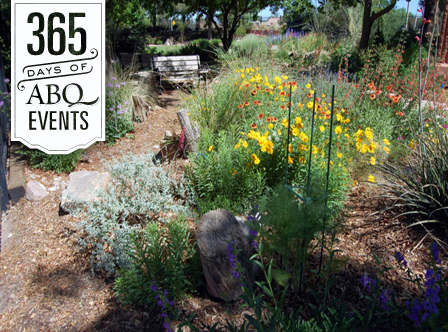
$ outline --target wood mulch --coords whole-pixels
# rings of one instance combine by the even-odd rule
[[[74,220],[70,215],[59,216],[59,206],[62,186],[39,202],[33,203],[23,199],[8,211],[6,217],[14,226],[8,246],[3,249],[0,260],[0,331],[163,331],[160,313],[147,307],[123,306],[114,299],[112,280],[91,272],[88,254],[80,251],[73,236],[75,229],[71,224]],[[393,251],[398,250],[403,253],[411,270],[422,277],[430,257],[428,237],[421,241],[425,233],[407,228],[403,222],[394,218],[393,214],[373,215],[382,205],[370,184],[354,187],[346,204],[343,227],[333,248],[342,250],[336,256],[332,271],[338,275],[329,298],[339,298],[347,301],[352,308],[362,308],[360,297],[363,293],[359,280],[363,272],[374,272],[377,266],[373,254],[379,257],[382,268],[394,267],[383,275],[384,287],[395,292],[402,301],[413,298],[418,290],[404,281],[405,273],[397,268]],[[146,122],[137,124],[133,138],[123,138],[112,147],[100,142],[86,150],[87,159],[80,163],[75,170],[104,170],[105,162],[129,152],[139,154],[149,151],[155,152],[166,130],[179,133],[180,129],[176,114],[179,97],[177,91],[170,91],[161,97],[165,102],[163,108],[151,113]],[[201,331],[207,331],[214,323],[219,322],[222,329],[227,319],[233,319],[236,325],[240,325],[245,314],[252,313],[246,308],[240,310],[241,300],[228,304],[210,297],[203,286],[197,293],[190,295],[182,302],[176,304],[183,317],[196,313],[195,323]],[[24,171],[26,181],[34,179],[44,184],[47,188],[52,186],[55,178],[68,182],[68,174],[58,175],[52,172],[44,172],[27,166]],[[308,292],[304,294],[289,293],[285,303],[290,310],[304,306],[311,296]],[[310,261],[308,271],[318,266],[320,255],[317,249]],[[319,284],[312,273],[305,273],[305,280],[310,283]],[[442,251],[442,261],[446,264],[447,253]],[[181,160],[181,167],[189,160]],[[191,227],[193,231],[196,225],[192,222]]]

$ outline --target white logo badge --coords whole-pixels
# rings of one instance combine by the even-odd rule
[[[12,140],[21,142],[31,148],[37,148],[48,154],[67,154],[81,148],[86,148],[95,142],[105,140],[105,59],[104,55],[105,45],[105,7],[104,0],[97,0],[87,3],[76,3],[65,0],[53,0],[37,3],[30,0],[12,0],[12,104],[11,120],[12,126]]]

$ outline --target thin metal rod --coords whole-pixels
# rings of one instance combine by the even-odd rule
[[[324,239],[326,227],[326,217],[327,219],[326,211],[328,200],[328,195],[329,177],[330,173],[331,151],[332,142],[333,128],[333,120],[334,102],[335,88],[335,84],[334,86],[333,84],[332,89],[331,109],[330,126],[329,150],[328,152],[327,173],[326,180],[325,203],[324,205],[325,207],[323,224],[322,235],[322,243],[321,248],[319,268],[319,272],[321,272],[321,270],[323,259],[323,255]]]
[[[289,151],[290,133],[290,126],[291,112],[292,102],[291,104],[292,94],[292,84],[290,87],[289,106],[288,126],[287,131],[288,129],[287,136],[286,155],[286,163],[285,182],[285,186],[287,186],[288,169]]]
[[[305,204],[305,223],[307,223],[308,214],[309,196],[310,185],[311,169],[312,156],[313,138],[315,117],[316,101],[316,90],[314,93],[314,97],[312,113],[312,125],[311,129],[310,148],[310,153],[308,169],[307,185],[306,189]],[[299,293],[301,292],[303,279],[303,273],[304,267],[303,256],[302,259],[300,270],[299,289]],[[301,248],[303,254],[304,251],[305,241],[304,237],[303,239]]]

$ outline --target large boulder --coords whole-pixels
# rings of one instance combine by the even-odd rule
[[[67,213],[72,206],[72,202],[73,198],[82,201],[91,201],[97,198],[96,193],[100,188],[104,188],[110,180],[110,173],[105,172],[89,171],[79,171],[77,172],[72,172],[69,176],[69,182],[67,188],[62,192],[61,203],[60,207],[63,211]]]
[[[34,202],[39,201],[48,195],[48,193],[44,185],[43,185],[39,182],[32,180],[31,180],[27,183],[26,190],[26,199],[29,201]]]
[[[250,236],[250,227],[241,220],[238,220],[233,214],[226,210],[222,209],[207,212],[202,218],[196,232],[196,239],[198,244],[201,261],[206,280],[208,292],[215,297],[225,300],[236,300],[242,294],[241,283],[253,283],[255,275],[255,265],[250,263],[249,259],[254,253],[254,249],[252,245],[252,239]],[[237,261],[241,263],[243,270],[241,280],[233,276],[235,269],[231,265],[229,260],[228,245],[233,239],[235,250],[241,250],[237,256]]]

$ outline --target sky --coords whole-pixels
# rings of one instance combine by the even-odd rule
[[[409,9],[410,13],[415,15],[417,12],[419,0],[411,0],[410,3]],[[403,8],[406,10],[407,8],[407,4],[408,4],[406,0],[397,0],[397,3],[395,7],[396,9]],[[268,8],[263,10],[258,14],[264,18],[267,17],[269,17],[272,15],[269,9]],[[282,15],[282,11],[278,14]]]

